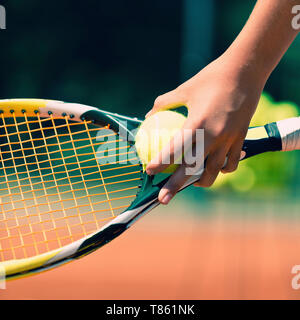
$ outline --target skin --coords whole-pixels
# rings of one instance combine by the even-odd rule
[[[299,32],[292,28],[291,20],[295,17],[291,9],[300,1],[282,0],[259,0],[256,5],[248,21],[236,39],[223,55],[208,65],[193,77],[175,89],[157,98],[152,109],[146,116],[147,117],[158,111],[169,109],[184,105],[188,108],[189,114],[183,129],[192,129],[194,133],[196,129],[205,129],[204,142],[204,156],[207,160],[205,171],[195,186],[208,187],[212,185],[220,172],[226,173],[236,171],[238,164],[241,150],[249,124],[258,104],[261,94],[267,80],[274,69]],[[183,163],[170,178],[159,194],[159,201],[163,204],[168,204],[180,188],[189,177],[185,173],[185,167]],[[165,170],[168,165],[163,163],[161,154],[148,164],[146,171],[150,176]],[[170,159],[173,159],[174,145],[171,140],[169,148]],[[225,157],[229,158],[224,168]]]

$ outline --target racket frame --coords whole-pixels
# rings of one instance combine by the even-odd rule
[[[128,208],[97,231],[79,240],[55,250],[32,257],[21,259],[0,262],[0,268],[4,269],[7,280],[19,278],[42,272],[71,261],[82,257],[98,249],[120,235],[139,219],[159,205],[158,196],[160,189],[166,182],[168,177],[164,178],[158,183],[154,183],[154,178],[149,176],[144,172],[142,175],[142,186],[136,198]],[[55,117],[63,117],[68,116],[71,120],[81,122],[84,120],[90,121],[100,127],[106,126],[118,133],[121,126],[131,139],[133,145],[134,137],[132,130],[137,128],[143,122],[137,118],[133,118],[102,110],[95,107],[74,103],[66,103],[61,101],[37,99],[10,99],[8,100],[0,100],[0,112],[4,116],[11,116],[12,112],[16,117],[21,116],[26,112],[27,117],[34,116],[38,113],[41,118],[51,115]],[[243,149],[245,153],[244,159],[254,155],[268,151],[277,151],[281,150],[281,140],[276,123],[265,126],[264,134],[257,137],[253,134],[249,135],[249,139],[245,141]],[[203,169],[188,180],[181,190],[196,182],[201,176]],[[126,126],[122,125],[126,120]]]

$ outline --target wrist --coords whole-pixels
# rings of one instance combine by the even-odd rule
[[[294,1],[284,0],[268,0],[264,1],[257,1],[254,9],[248,21],[243,29],[224,55],[229,57],[235,65],[235,69],[241,73],[248,74],[258,81],[265,83],[270,75],[277,65],[286,51],[297,35],[298,31],[292,28],[291,22],[293,17],[292,13],[292,9],[295,4]]]
[[[228,67],[230,71],[231,76],[236,79],[240,82],[247,82],[250,84],[252,83],[263,88],[273,69],[264,63],[263,57],[257,54],[253,50],[248,52],[247,48],[231,46],[223,55],[224,60]]]

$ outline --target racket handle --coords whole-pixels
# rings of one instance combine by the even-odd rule
[[[247,135],[242,148],[240,160],[243,160],[262,153],[276,151],[285,151],[300,150],[300,117],[295,117],[268,124],[264,126],[256,127],[249,128]],[[204,170],[203,167],[198,173],[190,177],[181,190],[194,183],[199,180]],[[224,164],[225,167],[227,161],[227,157]],[[205,162],[204,165],[205,168]]]
[[[249,128],[247,135],[242,148],[240,160],[243,160],[256,155],[267,152],[274,151],[282,151],[282,141],[280,133],[278,129],[277,123],[273,122],[262,127],[257,127]]]
[[[246,159],[253,156],[263,153],[273,151],[285,151],[300,150],[300,117],[295,117],[268,124],[263,127],[259,127],[249,128],[242,150],[240,160]]]

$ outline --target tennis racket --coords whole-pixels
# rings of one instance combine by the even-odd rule
[[[163,174],[151,177],[144,172],[134,147],[134,135],[131,130],[138,128],[142,121],[84,105],[50,100],[30,99],[0,100],[0,268],[8,280],[43,271],[84,256],[103,246],[121,234],[140,218],[158,205],[158,193],[169,177]],[[294,118],[250,129],[243,147],[243,159],[269,151],[293,150],[298,148],[299,118]],[[201,175],[200,171],[199,174],[191,177],[182,189],[198,180]]]

